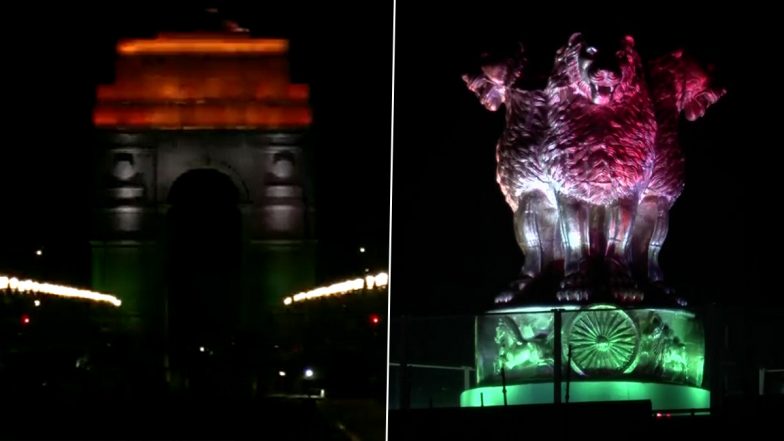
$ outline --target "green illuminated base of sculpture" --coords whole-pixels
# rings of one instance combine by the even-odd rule
[[[710,391],[693,386],[623,381],[580,381],[570,383],[570,402],[622,401],[629,400],[651,400],[653,410],[700,409],[710,408]],[[530,384],[507,385],[507,405],[538,404],[553,403],[553,383],[528,383]],[[460,398],[460,407],[498,406],[504,404],[502,386],[492,386],[475,388],[464,391]],[[562,387],[562,401],[565,401],[565,391],[566,387],[565,382]]]

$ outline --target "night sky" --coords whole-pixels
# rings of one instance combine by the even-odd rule
[[[318,278],[322,282],[360,273],[367,266],[385,269],[388,252],[392,24],[392,4],[346,5],[298,2],[261,2],[217,1],[174,3],[160,2],[103,2],[94,6],[32,2],[4,8],[4,136],[0,150],[0,232],[0,270],[76,284],[90,285],[89,226],[92,205],[91,114],[96,84],[112,81],[115,43],[119,38],[152,37],[159,31],[190,30],[206,23],[205,6],[218,7],[222,16],[250,29],[253,36],[289,38],[292,82],[310,83],[314,121],[307,146],[315,150],[315,190],[319,259]],[[360,245],[369,249],[362,261],[357,251]],[[37,259],[33,250],[43,246],[45,255]]]
[[[705,65],[714,64],[716,79],[730,92],[699,121],[682,123],[681,141],[687,160],[686,190],[671,212],[670,232],[661,257],[666,279],[694,302],[781,304],[778,262],[781,188],[777,146],[781,144],[780,116],[776,114],[781,98],[777,67],[781,47],[771,15],[759,10],[696,11],[652,2],[616,10],[610,5],[582,5],[587,9],[570,13],[565,3],[547,10],[520,3],[516,7],[495,5],[445,11],[398,1],[397,10],[395,125],[392,261],[392,314],[431,315],[478,312],[490,306],[494,296],[516,277],[524,259],[513,236],[511,213],[495,181],[495,144],[503,128],[503,110],[493,113],[485,110],[461,80],[461,74],[478,67],[479,55],[484,49],[498,49],[521,40],[529,50],[528,85],[543,87],[556,51],[575,31],[609,34],[612,30],[632,33],[644,61],[682,47]]]

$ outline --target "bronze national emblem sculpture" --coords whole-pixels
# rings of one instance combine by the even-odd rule
[[[576,33],[557,52],[551,74],[543,90],[524,90],[516,85],[525,73],[523,51],[503,61],[485,61],[480,73],[462,77],[469,88],[491,112],[505,106],[506,127],[497,144],[497,181],[513,213],[516,239],[526,258],[520,277],[511,290],[495,299],[500,303],[522,299],[544,272],[557,274],[556,298],[561,301],[595,301],[603,295],[619,301],[642,301],[645,292],[667,292],[657,258],[667,235],[669,211],[684,187],[684,163],[677,132],[680,115],[691,121],[700,116],[726,92],[712,85],[706,72],[680,50],[643,64],[630,35],[604,45]]]

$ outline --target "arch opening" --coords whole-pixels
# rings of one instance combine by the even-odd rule
[[[184,173],[173,184],[168,196],[170,207],[166,218],[168,296],[167,301],[167,326],[173,353],[182,361],[187,363],[189,359],[207,351],[219,351],[228,346],[237,323],[241,284],[241,258],[242,250],[241,215],[238,204],[240,199],[238,190],[227,175],[211,169],[196,169]]]

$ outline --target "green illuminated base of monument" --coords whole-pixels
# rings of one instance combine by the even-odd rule
[[[650,400],[654,409],[710,409],[710,392],[704,388],[705,342],[702,317],[692,311],[681,308],[624,308],[608,304],[581,305],[514,308],[494,311],[476,317],[475,349],[477,372],[476,387],[463,392],[460,406],[503,405],[504,398],[500,384],[506,384],[508,405],[553,403],[553,387],[557,370],[561,370],[561,402],[565,402],[566,379],[570,378],[570,402]]]
[[[618,401],[631,400],[651,400],[653,410],[704,409],[710,408],[710,391],[693,386],[625,381],[580,381],[570,383],[570,402]],[[539,404],[553,403],[553,383],[530,383],[506,386],[508,405]],[[459,399],[461,407],[497,406],[505,404],[501,385],[475,388],[464,391]],[[565,393],[566,387],[565,382],[562,387],[562,402],[565,402]]]

